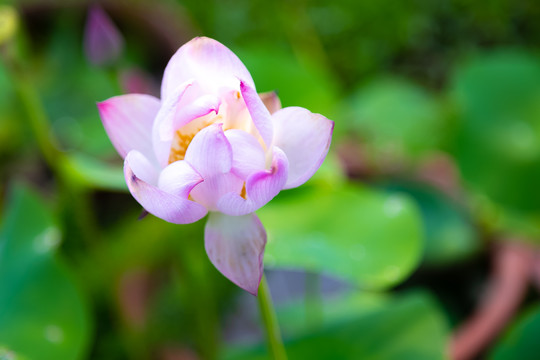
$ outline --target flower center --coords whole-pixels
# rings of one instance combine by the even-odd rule
[[[184,160],[186,152],[191,142],[197,133],[206,127],[216,123],[223,123],[223,131],[231,129],[239,129],[253,134],[261,143],[264,149],[262,140],[254,127],[251,118],[239,91],[234,91],[229,93],[224,97],[217,114],[213,112],[204,116],[198,118],[192,121],[175,131],[171,145],[168,161],[169,164],[180,160]]]

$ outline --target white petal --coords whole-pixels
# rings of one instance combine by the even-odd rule
[[[244,65],[236,55],[224,45],[215,40],[204,37],[197,37],[181,47],[173,56],[166,67],[163,79],[161,93],[163,98],[168,97],[169,93],[173,92],[177,84],[181,83],[190,79],[195,79],[216,90],[223,87],[238,87],[238,79],[240,79],[254,88],[254,84],[251,75]]]
[[[177,161],[172,163],[162,170],[160,174],[159,173],[158,187],[165,192],[186,198],[188,197],[189,193],[193,188],[193,183],[198,184],[204,180],[201,175],[193,169],[193,168],[187,161]]]
[[[306,109],[298,107],[288,107],[278,111],[272,115],[274,127],[274,145],[278,147],[284,151],[289,161],[289,176],[285,185],[285,189],[296,187],[304,183],[317,171],[328,152],[334,125],[334,122],[319,114],[315,114]]]
[[[198,132],[194,137],[188,147],[185,154],[185,160],[189,162],[205,179],[213,175],[226,173],[230,171],[232,166],[232,149],[222,129],[222,124],[213,124]]]
[[[232,129],[224,132],[232,148],[232,154],[233,158],[232,171],[244,180],[250,175],[258,171],[264,170],[265,166],[265,154],[260,144],[256,138],[243,130]]]
[[[217,204],[219,211],[232,216],[246,215],[262,207],[278,194],[285,184],[288,176],[288,163],[287,158],[283,152],[278,148],[274,146],[273,153],[273,162],[270,170],[264,170],[251,175],[246,179],[245,197],[243,197],[237,192],[231,192],[224,195]]]
[[[256,92],[255,88],[244,82],[240,82],[241,93],[253,122],[261,137],[266,147],[269,148],[271,144],[273,136],[273,126],[270,113]]]

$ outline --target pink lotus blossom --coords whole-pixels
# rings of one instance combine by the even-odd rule
[[[117,96],[97,104],[105,128],[118,153],[125,159],[124,171],[127,184],[132,195],[148,212],[169,222],[180,224],[192,223],[210,213],[205,228],[205,247],[210,260],[220,272],[240,287],[256,296],[263,270],[263,255],[266,242],[266,231],[254,212],[266,204],[282,190],[296,187],[307,181],[320,166],[329,149],[334,123],[323,116],[299,107],[282,108],[275,93],[257,94],[251,75],[234,53],[217,41],[203,37],[192,39],[178,50],[166,66],[161,89],[161,100],[148,95],[132,94]]]

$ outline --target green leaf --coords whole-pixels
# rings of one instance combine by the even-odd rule
[[[454,75],[451,91],[452,98],[457,105],[460,124],[453,150],[460,169],[466,182],[472,190],[481,196],[487,196],[498,206],[518,216],[540,215],[540,193],[536,190],[540,179],[540,59],[524,52],[502,50],[497,52],[484,54],[471,59],[458,68]]]
[[[299,336],[286,341],[286,348],[288,355],[291,359],[314,359],[323,360],[330,359],[411,360],[429,360],[446,359],[446,352],[448,333],[448,327],[442,311],[434,300],[429,296],[423,293],[414,293],[386,301],[381,305],[373,309],[365,311],[354,311],[336,321],[310,333]],[[259,347],[248,350],[238,350],[229,352],[227,359],[250,359],[254,360],[267,359],[264,347]],[[338,308],[344,305],[344,300],[338,300],[328,304],[328,308]],[[345,302],[351,301],[345,298]]]
[[[516,359],[523,360],[533,360],[538,359],[538,354],[540,354],[540,343],[538,340],[538,334],[540,334],[540,304],[538,304],[529,311],[515,323],[504,337],[494,348],[490,357],[495,360],[512,360]]]
[[[383,186],[392,193],[399,192],[404,192],[413,197],[419,205],[423,219],[425,238],[424,257],[423,261],[428,264],[436,265],[449,263],[461,260],[475,253],[481,246],[480,239],[469,215],[452,200],[437,190],[423,184],[402,183]]]
[[[10,350],[0,345],[0,360],[24,360],[27,358],[24,358]]]
[[[115,190],[128,191],[124,176],[123,170],[120,164],[115,166],[104,162],[91,156],[86,155],[82,153],[73,153],[68,155],[66,164],[65,165],[68,173],[72,175],[77,182],[96,188],[110,190]]]
[[[0,237],[0,325],[0,343],[18,354],[31,359],[78,359],[82,357],[89,339],[89,321],[86,307],[64,263],[53,254],[60,241],[60,234],[47,208],[36,195],[21,187],[15,187],[6,211]]]
[[[390,294],[383,292],[374,292],[354,291],[354,292],[336,295],[326,298],[321,293],[319,298],[316,296],[292,301],[277,308],[278,323],[283,331],[283,337],[288,338],[302,336],[324,327],[331,327],[338,323],[346,322],[353,318],[359,318],[385,309],[395,300]]]
[[[294,192],[290,192],[262,208],[258,213],[268,232],[268,242],[265,254],[265,263],[269,268],[278,267],[321,272],[341,277],[361,286],[372,288],[383,288],[395,284],[408,276],[418,263],[422,250],[422,226],[419,213],[413,202],[405,196],[384,194],[364,187],[345,186],[339,189],[315,188],[305,187]]]
[[[381,78],[373,81],[367,86],[360,89],[352,98],[350,102],[351,112],[348,116],[352,127],[356,130],[375,154],[397,154],[409,156],[414,156],[433,149],[438,146],[441,140],[443,123],[439,113],[438,104],[430,94],[421,88],[403,80],[388,78]]]

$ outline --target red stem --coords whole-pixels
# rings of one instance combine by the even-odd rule
[[[512,317],[522,301],[526,293],[534,261],[534,254],[531,248],[525,244],[514,242],[505,242],[497,246],[494,256],[494,265],[493,276],[487,292],[473,316],[469,319],[456,330],[450,344],[451,360],[465,360],[472,359],[494,340]]]

